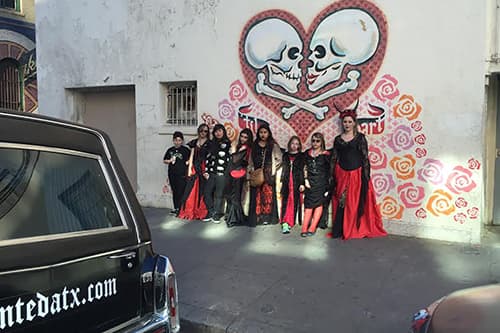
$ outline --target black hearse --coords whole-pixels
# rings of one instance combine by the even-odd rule
[[[178,332],[180,327],[177,305],[177,288],[175,274],[168,258],[153,253],[150,234],[144,215],[108,137],[98,130],[80,125],[46,117],[0,110],[0,332]]]

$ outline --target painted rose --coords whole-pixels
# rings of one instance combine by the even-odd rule
[[[370,163],[372,169],[376,170],[381,169],[385,169],[387,166],[387,156],[379,147],[375,146],[370,146],[368,155]]]
[[[469,169],[474,170],[479,170],[481,165],[479,161],[473,158],[472,158],[468,160],[468,165]]]
[[[232,142],[238,139],[238,131],[233,125],[231,122],[225,122],[224,124],[225,130],[226,128],[227,135],[230,141]]]
[[[232,101],[243,102],[248,95],[248,91],[240,80],[235,80],[237,81],[232,82],[229,88],[229,96]]]
[[[390,174],[382,174],[374,173],[376,174],[372,174],[371,178],[374,190],[377,196],[381,196],[381,195],[389,193],[395,186],[395,183],[392,175]]]
[[[233,119],[235,114],[235,110],[232,104],[226,99],[225,99],[218,103],[218,109],[219,117],[222,119],[227,119],[231,120]]]
[[[403,214],[404,209],[402,205],[398,204],[397,200],[394,198],[390,196],[386,196],[378,206],[383,217],[390,219],[401,219]]]
[[[450,173],[447,179],[446,184],[447,188],[454,193],[459,194],[463,192],[469,192],[474,189],[477,185],[472,179],[472,172],[469,170],[461,166],[456,166]]]
[[[420,145],[424,145],[426,141],[427,138],[426,138],[425,134],[421,134],[417,135],[414,139],[415,142]]]
[[[411,128],[415,131],[418,132],[422,130],[423,128],[422,122],[418,120],[416,121],[415,121],[411,124]]]
[[[463,213],[459,213],[457,214],[453,216],[455,217],[453,217],[455,221],[461,224],[464,224],[466,222],[467,216]]]
[[[414,178],[415,174],[414,168],[416,161],[414,157],[411,154],[407,154],[402,157],[395,157],[390,161],[390,165],[392,169],[396,171],[396,177],[399,179],[406,180]]]
[[[414,97],[410,95],[402,95],[397,103],[393,106],[392,110],[395,117],[401,117],[406,118],[411,121],[417,119],[422,110],[421,105],[415,102]]]
[[[444,167],[442,162],[438,160],[434,159],[427,159],[424,163],[422,168],[417,171],[418,179],[424,182],[429,182],[433,184],[437,185],[442,183],[444,179],[443,174],[443,169]]]
[[[427,218],[427,213],[425,209],[424,208],[420,208],[415,212],[415,216],[418,218],[423,219]]]
[[[419,206],[422,202],[425,196],[425,192],[423,186],[416,186],[412,183],[406,183],[397,187],[397,191],[403,205],[407,208],[415,208]]]
[[[424,148],[422,148],[418,147],[417,149],[416,147],[415,153],[417,158],[422,158],[426,156],[427,154],[427,150]]]
[[[457,198],[455,202],[455,206],[458,208],[464,208],[468,206],[468,202],[462,197],[458,197],[460,198]]]
[[[399,125],[401,126],[396,127],[390,136],[390,138],[387,143],[390,148],[395,152],[405,151],[410,149],[413,145],[412,136],[412,132],[410,128],[404,125]]]
[[[217,124],[219,123],[212,115],[207,113],[203,113],[201,117],[203,122],[206,124],[211,128]]]
[[[452,202],[452,195],[444,190],[438,189],[432,193],[427,202],[426,207],[427,211],[435,216],[449,216],[455,211],[455,207]]]
[[[386,73],[377,83],[373,91],[375,97],[381,101],[392,100],[396,98],[400,93],[397,87],[398,81],[392,76]]]
[[[477,207],[473,207],[469,209],[468,208],[467,213],[470,219],[477,219],[479,215],[479,208]]]

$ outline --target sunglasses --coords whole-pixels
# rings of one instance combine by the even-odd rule
[[[319,139],[312,139],[312,142],[316,142],[320,143],[322,141]]]

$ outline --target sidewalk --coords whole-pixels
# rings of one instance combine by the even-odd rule
[[[181,316],[184,325],[181,332],[270,332],[275,333],[294,332],[385,333],[407,332],[414,312],[453,290],[500,281],[500,242],[495,234],[489,232],[482,246],[441,242],[393,236],[381,238],[344,241],[327,239],[323,229],[311,238],[301,238],[297,227],[288,235],[281,235],[279,226],[261,226],[256,228],[238,227],[227,229],[224,223],[219,224],[182,221],[168,215],[167,209],[144,208],[151,229],[155,251],[171,257],[177,273]]]

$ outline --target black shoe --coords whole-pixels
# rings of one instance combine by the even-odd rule
[[[211,213],[207,214],[205,218],[202,219],[203,222],[208,222],[213,221],[213,214],[209,214]]]
[[[308,233],[306,232],[301,232],[300,235],[302,237],[307,237],[308,235]]]
[[[174,209],[170,210],[170,215],[174,215],[174,216],[178,215],[179,211],[178,209]]]
[[[310,232],[309,230],[306,234],[308,235],[306,236],[311,236],[315,235],[315,232]]]

